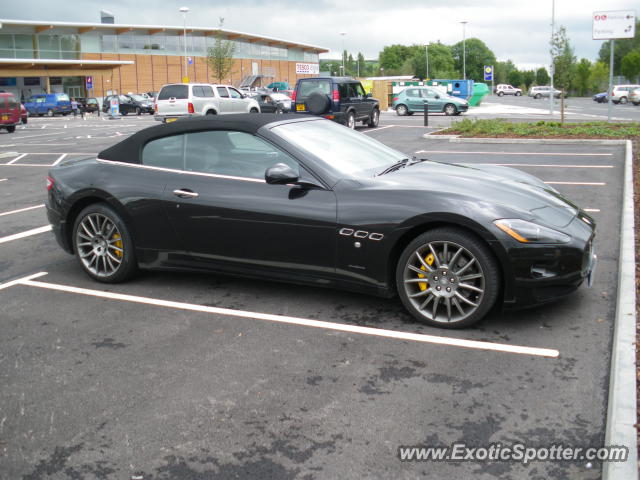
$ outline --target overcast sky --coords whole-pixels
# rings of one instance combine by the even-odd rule
[[[182,18],[178,10],[183,5],[191,8],[187,18],[188,25],[203,27],[217,26],[219,17],[225,17],[225,28],[325,47],[332,51],[320,58],[339,58],[342,41],[341,32],[346,32],[344,39],[346,49],[355,53],[361,51],[367,59],[374,59],[384,46],[396,43],[407,44],[439,41],[450,45],[462,39],[462,21],[467,21],[466,36],[482,39],[501,61],[510,59],[521,68],[534,68],[548,63],[548,44],[550,32],[552,0],[459,0],[452,2],[430,0],[398,2],[386,0],[314,0],[310,1],[298,0],[73,0],[58,1],[46,0],[0,0],[0,17],[8,19],[92,22],[100,22],[100,9],[106,9],[114,13],[116,23],[182,25]],[[592,12],[602,10],[639,10],[639,0],[556,0],[556,23],[565,26],[578,58],[595,59],[602,42],[592,40]],[[444,5],[453,2],[455,7]]]

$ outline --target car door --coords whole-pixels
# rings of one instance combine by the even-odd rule
[[[443,111],[444,101],[441,94],[437,91],[431,88],[427,88],[422,90],[423,100],[428,100],[428,112],[439,112]],[[424,109],[421,110],[424,111]]]
[[[224,86],[217,86],[216,88],[217,94],[219,98],[219,112],[217,113],[224,114],[233,113],[234,111],[233,102],[230,96],[226,87]]]
[[[209,130],[184,135],[185,173],[167,186],[165,202],[168,216],[175,230],[195,262],[214,265],[220,268],[272,275],[285,271],[296,274],[326,276],[334,272],[336,237],[336,198],[333,191],[321,188],[308,188],[292,185],[268,185],[264,179],[266,169],[278,163],[285,163],[308,176],[296,160],[264,139],[244,132]]]
[[[370,116],[372,105],[371,103],[367,101],[366,94],[362,86],[359,82],[357,83],[352,83],[351,85],[354,96],[356,100],[356,108],[358,112],[358,116],[361,118],[365,118]]]
[[[231,87],[227,87],[229,94],[233,107],[233,111],[236,113],[247,113],[248,111],[247,104],[242,94],[236,89]]]
[[[415,112],[419,112],[424,110],[423,100],[420,89],[416,88],[408,88],[406,91],[406,98],[408,106],[410,111]]]
[[[258,95],[257,99],[259,103],[260,109],[262,113],[274,113],[276,109],[276,104],[270,95]]]

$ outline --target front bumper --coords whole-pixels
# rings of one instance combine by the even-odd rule
[[[468,111],[469,107],[468,105],[461,105],[457,106],[458,111],[463,112],[464,112]]]

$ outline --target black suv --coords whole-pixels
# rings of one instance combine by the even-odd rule
[[[378,126],[380,112],[379,101],[367,94],[359,81],[349,77],[316,77],[299,79],[292,96],[292,112],[322,116],[343,124],[354,130],[356,122],[360,121],[372,128]]]
[[[110,109],[110,102],[111,98],[116,97],[118,98],[119,106],[120,115],[126,115],[129,113],[140,115],[144,113],[154,114],[154,107],[153,102],[148,100],[141,96],[133,94],[129,95],[121,95],[116,95],[106,96],[103,101],[102,111],[105,113],[109,113]]]

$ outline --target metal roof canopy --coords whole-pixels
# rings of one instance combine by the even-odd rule
[[[34,21],[0,19],[1,29],[8,26],[33,27],[35,33],[42,33],[56,28],[75,29],[79,35],[96,31],[111,31],[115,36],[135,30],[144,31],[151,35],[162,32],[175,31],[177,35],[183,34],[185,26],[141,25],[125,24],[82,23],[78,22],[56,22]],[[219,33],[230,39],[237,39],[244,40],[250,43],[262,42],[271,46],[277,46],[297,48],[318,53],[325,53],[330,51],[325,48],[286,40],[240,32],[215,28],[194,27],[186,26],[188,33],[200,32],[205,36],[210,36]]]

